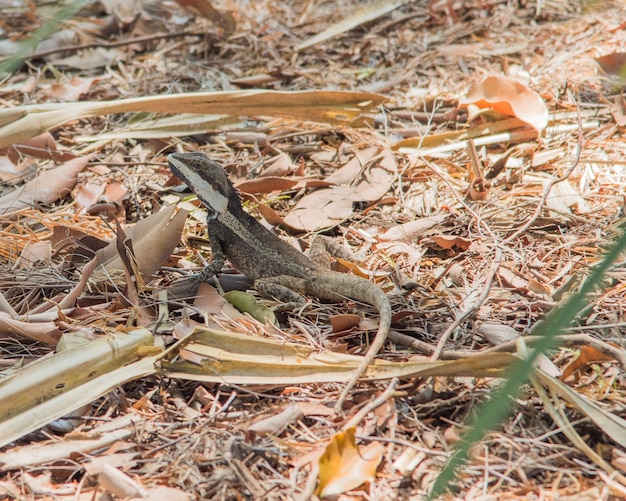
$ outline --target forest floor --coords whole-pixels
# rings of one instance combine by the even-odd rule
[[[27,56],[0,81],[0,232],[0,370],[0,443],[0,498],[9,499],[267,499],[425,499],[480,407],[505,380],[512,356],[536,342],[538,322],[574,295],[588,271],[619,236],[624,214],[625,159],[626,5],[622,2],[476,0],[398,2],[233,0],[98,1],[54,24],[59,6],[16,1],[1,8],[0,57]],[[475,446],[441,499],[605,500],[626,498],[626,417],[624,261],[617,261],[539,366],[543,375],[501,404],[509,414]],[[211,260],[203,208],[169,171],[166,156],[173,152],[201,151],[222,164],[241,193],[247,210],[288,242],[305,251],[315,233],[329,234],[360,259],[359,267],[339,259],[336,268],[377,282],[389,296],[393,311],[392,331],[368,382],[359,384],[339,415],[332,410],[358,357],[366,352],[379,318],[373,309],[352,301],[331,304],[310,296],[306,309],[276,312],[276,323],[237,310],[221,296],[224,290],[243,289],[265,316],[278,303],[237,284],[236,270],[226,269],[218,283],[202,285],[195,297],[173,297],[173,286]],[[320,369],[302,376],[300,364],[316,357]],[[98,339],[104,342],[95,358],[80,358]],[[131,237],[133,250],[109,241],[124,234]],[[44,42],[26,47],[25,40],[41,35]],[[110,346],[132,338],[128,351]]]

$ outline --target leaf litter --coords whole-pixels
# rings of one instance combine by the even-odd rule
[[[620,89],[623,72],[623,4],[589,5],[562,0],[553,4],[370,2],[366,5],[310,4],[302,11],[282,2],[228,3],[185,1],[165,9],[154,4],[108,2],[88,7],[46,46],[37,46],[27,64],[0,83],[0,166],[4,180],[0,277],[2,345],[0,392],[31,370],[49,384],[3,396],[3,416],[2,482],[7,491],[26,495],[28,489],[61,498],[80,497],[95,485],[115,496],[143,495],[167,485],[167,498],[228,499],[234,497],[284,499],[349,492],[350,498],[424,497],[450,450],[451,439],[477,402],[489,394],[510,357],[493,350],[516,352],[533,325],[562,302],[619,229],[624,178]],[[451,499],[482,495],[510,499],[588,497],[603,499],[624,491],[623,457],[623,273],[618,265],[607,278],[607,285],[542,364],[533,384],[502,428],[487,435],[477,456],[463,469]],[[304,311],[276,312],[279,327],[263,313],[255,319],[219,299],[216,290],[251,291],[251,284],[230,269],[195,299],[168,295],[178,281],[210,260],[203,214],[173,182],[165,163],[166,152],[201,150],[223,163],[242,192],[247,210],[266,219],[284,239],[305,250],[311,234],[323,230],[355,253],[367,275],[388,291],[395,311],[391,341],[354,395],[344,416],[333,417],[329,410],[366,345],[373,313],[359,304],[322,304],[312,298]],[[54,14],[26,5],[9,8],[3,21],[6,48]],[[337,446],[338,437],[354,454],[329,458],[335,478],[318,484],[315,462],[305,458]],[[66,420],[75,430],[52,441],[45,424],[93,401],[80,417]],[[50,352],[65,359],[65,372],[55,373],[60,358],[50,358],[51,373],[36,371]],[[270,313],[276,301],[244,294],[245,301]],[[107,468],[91,468],[87,451],[112,461]],[[379,448],[370,463],[358,465],[368,444]],[[103,365],[83,361],[89,345]],[[359,428],[347,443],[345,425],[352,422]],[[55,479],[40,473],[55,464]],[[383,421],[376,410],[395,408]],[[72,475],[85,479],[79,493]],[[182,199],[190,217],[174,203]]]

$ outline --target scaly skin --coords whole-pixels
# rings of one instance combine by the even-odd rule
[[[201,274],[202,279],[207,279],[219,272],[223,265],[225,257],[241,272],[254,280],[255,288],[265,294],[286,301],[302,302],[303,298],[298,294],[305,294],[332,301],[340,301],[349,298],[369,304],[378,310],[380,319],[376,336],[358,368],[353,374],[335,406],[335,411],[340,412],[347,396],[382,347],[387,337],[391,321],[391,305],[385,293],[376,285],[362,278],[329,270],[309,258],[269,231],[243,209],[239,195],[221,165],[200,153],[175,153],[168,156],[168,161],[171,171],[191,188],[208,210],[207,226],[214,258]]]

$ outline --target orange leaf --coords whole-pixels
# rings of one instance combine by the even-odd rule
[[[514,79],[498,76],[490,76],[477,86],[471,89],[467,97],[461,100],[460,105],[465,106],[472,104],[481,108],[490,108],[506,115],[513,116],[527,123],[540,132],[547,126],[548,118],[548,112],[547,107],[540,95]]]
[[[383,448],[382,444],[373,441],[366,447],[359,450],[355,443],[355,428],[350,428],[344,432],[334,435],[319,460],[319,484],[317,490],[317,496],[322,497],[337,495],[357,487],[366,482],[372,481],[375,477],[377,467],[382,458]]]
[[[578,357],[568,364],[563,370],[561,378],[562,380],[566,380],[570,376],[576,372],[579,371],[592,364],[602,362],[615,360],[611,357],[590,346],[584,346],[580,351]]]
[[[449,250],[455,248],[457,248],[463,251],[468,250],[472,243],[472,240],[468,238],[457,236],[440,234],[430,237],[429,241],[444,249]]]

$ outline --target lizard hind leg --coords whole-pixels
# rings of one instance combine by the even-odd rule
[[[351,262],[356,263],[362,262],[352,252],[329,237],[321,235],[316,235],[312,241],[308,254],[309,259],[319,266],[325,269],[330,269],[330,256]]]
[[[305,279],[284,275],[272,277],[255,280],[254,285],[255,289],[267,297],[272,297],[284,303],[275,309],[282,311],[293,310],[305,306],[307,303],[306,299],[296,291],[303,291],[306,283]]]

